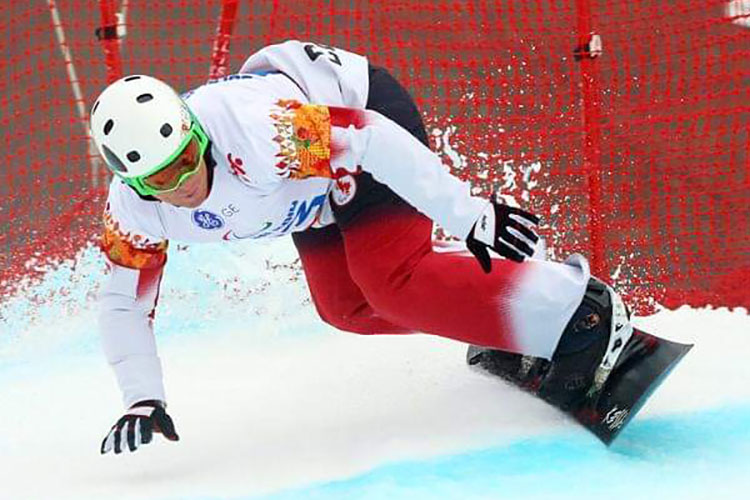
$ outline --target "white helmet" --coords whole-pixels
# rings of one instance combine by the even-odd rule
[[[190,112],[186,104],[170,86],[155,78],[143,75],[131,75],[114,82],[103,91],[93,106],[90,115],[90,127],[96,146],[111,170],[128,183],[158,170],[188,143],[191,135],[193,124],[197,122]]]

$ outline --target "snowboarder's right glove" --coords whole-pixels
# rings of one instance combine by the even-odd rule
[[[126,444],[130,452],[134,452],[140,445],[151,443],[154,432],[161,433],[170,441],[178,441],[179,437],[176,433],[172,419],[166,412],[164,403],[156,400],[149,400],[136,403],[117,421],[103,441],[101,447],[101,453],[105,454],[114,449],[116,455],[126,450]]]
[[[502,256],[517,262],[521,262],[527,257],[531,257],[534,252],[533,247],[539,239],[533,227],[539,223],[538,217],[521,209],[491,201],[485,209],[473,227],[466,240],[468,250],[476,257],[485,273],[491,273],[491,258],[487,249],[491,249]]]

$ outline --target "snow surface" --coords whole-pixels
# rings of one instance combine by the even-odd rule
[[[750,317],[743,311],[679,309],[636,320],[644,330],[697,345],[610,450],[556,411],[520,391],[468,369],[463,362],[465,345],[429,336],[360,336],[335,330],[319,321],[310,303],[294,250],[287,239],[242,246],[207,245],[176,249],[170,257],[157,320],[160,351],[164,363],[169,405],[182,441],[172,444],[161,439],[131,455],[99,456],[99,443],[121,412],[118,389],[99,349],[92,298],[103,275],[103,264],[95,249],[86,249],[72,262],[49,272],[45,281],[0,305],[0,499],[124,499],[323,498],[597,498],[621,492],[631,498],[700,498],[739,495],[750,483],[750,417]]]

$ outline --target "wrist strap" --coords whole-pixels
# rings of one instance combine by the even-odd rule
[[[159,407],[166,410],[166,403],[162,401],[158,400],[145,400],[133,404],[130,408],[145,407]]]

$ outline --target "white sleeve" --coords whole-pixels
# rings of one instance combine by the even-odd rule
[[[453,176],[437,155],[398,124],[375,111],[370,110],[307,104],[282,100],[277,103],[270,114],[273,126],[277,131],[277,136],[269,143],[278,148],[276,170],[278,174],[293,179],[302,179],[310,176],[340,178],[347,172],[356,173],[360,168],[388,187],[414,207],[457,237],[465,239],[489,203],[486,199],[471,196],[469,184]]]
[[[125,408],[136,402],[150,399],[165,400],[161,364],[157,352],[152,323],[163,270],[166,260],[167,242],[145,230],[135,227],[134,221],[139,216],[155,214],[155,204],[132,199],[123,189],[113,183],[104,216],[105,228],[102,247],[108,259],[109,272],[99,296],[99,328],[103,349],[107,360],[114,372],[121,391]]]
[[[351,110],[330,108],[332,124],[331,144],[339,144],[339,155],[331,159],[331,167],[334,172],[340,167],[354,172],[353,166],[359,166],[380,182],[387,185],[397,194],[418,210],[449,231],[452,235],[465,239],[489,202],[485,199],[471,196],[469,184],[452,175],[447,167],[443,165],[439,157],[404,129],[388,118],[372,110]]]
[[[240,69],[240,73],[257,73],[280,72],[292,79],[300,88],[310,102],[334,106],[341,106],[355,108],[364,108],[367,102],[369,83],[368,63],[365,57],[345,50],[315,43],[292,40],[266,47],[249,57]]]
[[[158,356],[153,332],[151,314],[155,306],[155,299],[158,294],[158,282],[161,276],[161,268],[156,276],[145,271],[127,268],[110,262],[111,271],[99,297],[100,308],[99,323],[100,335],[106,359],[114,371],[126,408],[139,401],[154,399],[165,401],[161,364]],[[139,285],[151,280],[151,286],[145,287]]]

